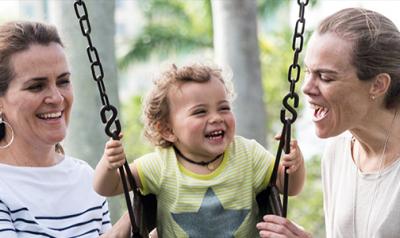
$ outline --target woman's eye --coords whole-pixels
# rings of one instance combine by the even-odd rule
[[[57,84],[63,86],[68,86],[70,84],[70,80],[68,79],[62,79],[58,81]]]
[[[41,91],[39,90],[43,89],[44,85],[40,83],[36,83],[38,84],[33,84],[26,88],[27,90],[36,92],[37,91]]]
[[[321,75],[320,78],[322,81],[327,82],[333,81],[331,79],[325,76]]]

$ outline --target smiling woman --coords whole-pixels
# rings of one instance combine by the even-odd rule
[[[63,48],[59,43],[52,43],[46,45],[42,45],[35,43],[25,50],[14,54],[10,60],[10,65],[13,70],[14,77],[8,86],[8,90],[2,99],[3,112],[7,117],[7,121],[13,126],[15,134],[20,136],[16,137],[15,142],[25,149],[28,144],[34,144],[38,147],[43,148],[49,148],[61,141],[65,136],[70,114],[73,97],[72,88],[70,82],[70,75]],[[50,166],[54,163],[52,155],[40,158],[32,157],[28,158],[20,157],[13,158],[19,163],[29,166],[33,165],[42,166]]]
[[[73,97],[69,68],[61,41],[55,28],[46,24],[29,22],[10,22],[0,26],[0,216],[0,237],[76,237],[80,236],[91,237],[107,236],[122,237],[128,235],[130,226],[128,218],[124,217],[118,224],[119,229],[111,229],[108,207],[106,199],[96,194],[92,188],[93,171],[87,163],[65,155],[59,143],[65,138],[69,121]]]

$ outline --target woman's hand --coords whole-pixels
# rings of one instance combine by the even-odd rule
[[[305,231],[299,226],[289,220],[285,218],[274,215],[267,215],[263,217],[263,221],[257,224],[256,226],[259,232],[261,238],[312,238],[311,234],[310,234]]]

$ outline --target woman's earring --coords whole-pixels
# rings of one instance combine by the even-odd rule
[[[3,116],[2,114],[4,113],[0,112],[0,141],[3,140],[4,136],[5,138],[5,130],[6,130],[5,126],[5,122],[3,120]]]
[[[376,97],[374,96],[376,95],[370,95],[370,99],[373,101],[374,101]]]
[[[5,138],[6,138],[6,127],[10,127],[9,128],[11,132],[11,138],[9,142],[4,145],[2,145],[0,144],[0,149],[4,149],[10,146],[13,141],[14,137],[14,132],[10,124],[4,120],[3,115],[3,114],[0,110],[0,142]]]

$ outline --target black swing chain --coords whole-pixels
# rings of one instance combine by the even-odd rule
[[[288,80],[290,84],[290,88],[289,92],[284,98],[282,103],[284,108],[281,109],[280,117],[283,127],[277,154],[276,159],[280,159],[283,149],[286,153],[290,153],[291,126],[297,118],[297,114],[296,109],[299,103],[299,97],[295,90],[295,87],[300,78],[300,66],[298,62],[300,53],[303,49],[305,24],[305,17],[304,19],[305,8],[308,4],[309,0],[302,1],[298,0],[299,10],[299,17],[296,22],[294,32],[292,44],[292,49],[294,52],[292,65],[289,66],[288,76]],[[117,109],[112,105],[109,102],[103,80],[104,73],[97,49],[93,46],[90,35],[91,28],[86,6],[83,0],[75,0],[74,7],[76,15],[79,20],[81,31],[88,41],[87,53],[91,66],[92,77],[97,82],[98,88],[103,106],[101,109],[101,116],[102,122],[107,124],[105,130],[106,134],[114,139],[119,139],[119,135],[121,131],[120,123],[117,117]],[[139,233],[138,225],[135,221],[132,205],[130,201],[124,170],[121,166],[120,172],[124,187],[124,191],[134,235]],[[285,171],[283,206],[283,217],[286,217],[287,213],[288,175]],[[277,173],[277,169],[274,168],[274,172],[271,177],[271,181],[276,181]],[[124,166],[129,176],[133,177],[130,173],[129,166],[126,160]],[[136,184],[129,179],[131,187],[137,190]],[[106,115],[106,111],[111,111],[111,117],[107,120]],[[291,117],[286,117],[286,110],[291,113]],[[111,132],[111,127],[114,122],[116,128]],[[289,100],[293,100],[293,106],[289,104]],[[81,15],[79,8],[84,12]],[[278,163],[274,165],[277,167]],[[295,72],[295,78],[293,76]]]
[[[292,43],[292,50],[294,51],[293,60],[292,64],[289,66],[288,75],[288,80],[290,84],[290,89],[286,96],[283,99],[282,103],[284,108],[281,109],[280,115],[280,119],[283,125],[280,141],[276,157],[276,161],[279,161],[283,150],[288,154],[290,152],[291,130],[291,126],[297,118],[297,114],[296,109],[299,104],[299,95],[295,92],[295,87],[300,78],[300,74],[301,70],[298,62],[300,53],[303,49],[305,25],[305,17],[304,19],[305,8],[308,4],[309,0],[302,1],[298,0],[297,2],[299,6],[299,17],[296,22],[294,32]],[[289,177],[285,169],[284,188],[283,204],[282,211],[282,216],[285,217],[287,216],[288,196],[288,189]],[[271,177],[271,182],[275,183],[277,176],[277,174],[279,163],[275,163],[273,173]],[[286,110],[290,112],[291,117],[286,117]],[[290,104],[289,100],[293,100],[293,105]]]
[[[104,75],[103,67],[97,50],[93,44],[90,35],[91,31],[91,27],[86,5],[83,0],[75,0],[74,9],[79,22],[82,34],[87,39],[88,45],[86,50],[91,66],[92,77],[96,81],[101,99],[102,105],[100,112],[102,122],[106,124],[104,132],[115,140],[119,140],[119,135],[121,131],[121,126],[118,117],[118,112],[115,106],[111,105],[109,101],[105,86],[103,81]],[[126,159],[124,164],[119,170],[124,190],[125,198],[132,227],[132,231],[134,235],[139,233],[139,226],[135,220],[134,213],[129,193],[125,171],[127,174],[129,179],[128,180],[131,187],[136,192],[138,189],[135,183],[127,162]],[[107,113],[110,112],[111,116],[107,119]],[[115,130],[110,129],[114,123]]]

